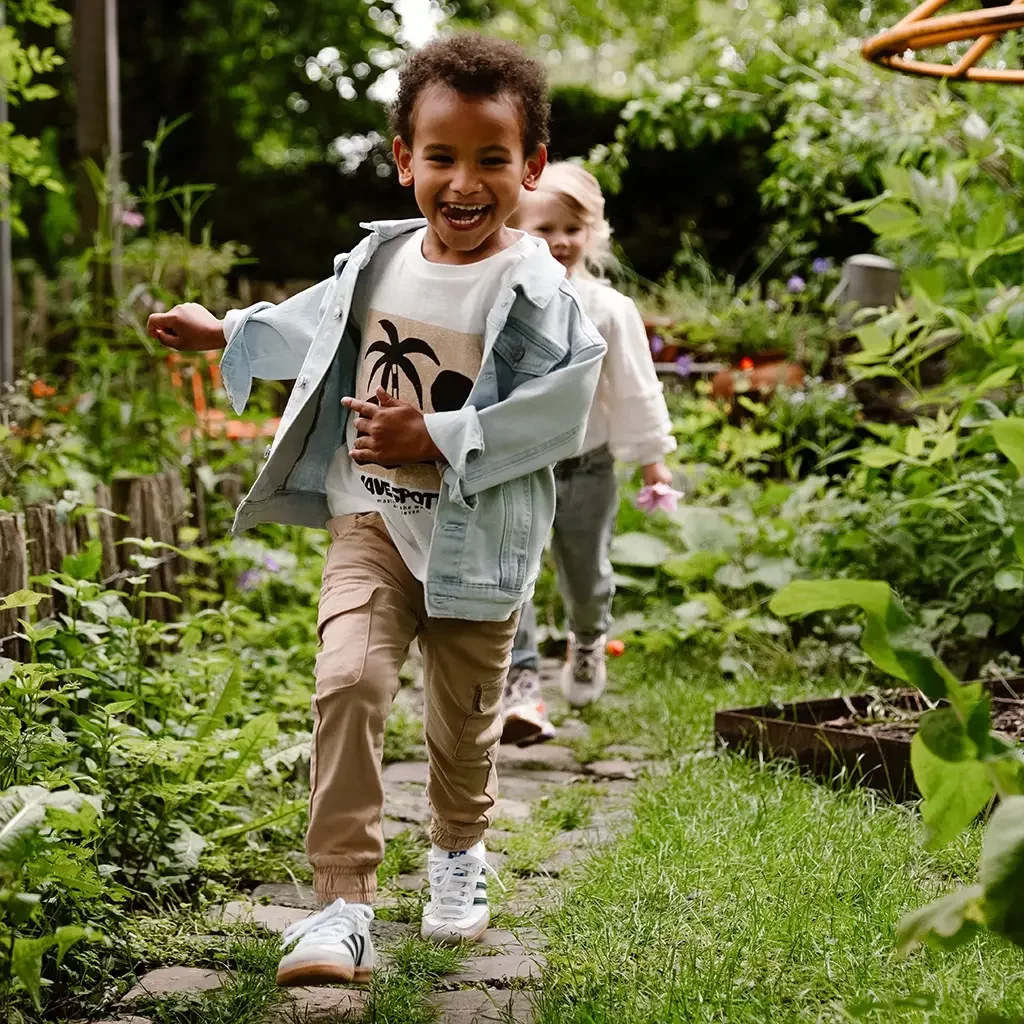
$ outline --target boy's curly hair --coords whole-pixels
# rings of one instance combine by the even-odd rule
[[[401,71],[398,94],[389,111],[393,131],[410,145],[413,137],[415,105],[424,89],[437,82],[446,85],[465,95],[479,97],[492,97],[501,94],[509,94],[520,107],[524,153],[531,154],[549,141],[550,106],[545,70],[516,44],[474,33],[459,33],[430,43],[410,56]]]

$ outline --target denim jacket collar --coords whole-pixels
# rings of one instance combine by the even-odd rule
[[[543,241],[527,236],[532,244],[532,252],[514,268],[508,283],[511,287],[521,292],[527,300],[540,310],[546,308],[558,291],[566,275],[564,267],[554,259]],[[381,243],[423,228],[428,222],[423,218],[402,220],[390,220],[361,223],[361,227],[370,232],[350,254],[336,256],[334,261],[335,275],[339,274],[348,260],[358,263],[360,269],[366,265]]]

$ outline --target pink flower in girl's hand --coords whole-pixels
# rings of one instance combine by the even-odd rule
[[[682,493],[675,490],[665,483],[655,483],[655,484],[643,487],[636,496],[635,503],[639,509],[650,514],[660,509],[667,512],[675,511],[679,500],[683,497]]]

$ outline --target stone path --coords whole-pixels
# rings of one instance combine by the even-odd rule
[[[488,858],[506,887],[491,885],[492,926],[481,943],[471,947],[456,972],[438,979],[430,998],[445,1023],[470,1024],[532,1021],[532,993],[538,988],[545,962],[541,924],[562,877],[628,822],[631,785],[645,767],[643,749],[619,746],[602,752],[603,759],[581,765],[567,743],[587,737],[587,727],[577,718],[563,722],[556,742],[527,748],[500,747],[500,795],[488,841]],[[211,932],[228,932],[241,926],[277,933],[311,913],[317,905],[309,886],[275,882],[260,885],[248,895],[212,909],[206,920]],[[418,869],[389,879],[381,885],[372,932],[378,953],[377,971],[388,971],[391,951],[416,934],[427,887],[426,872]],[[392,763],[385,767],[385,837],[392,841],[401,836],[421,844],[425,861],[428,811],[424,793],[428,767],[423,759]],[[364,988],[320,987],[285,989],[286,1002],[272,1012],[267,1021],[359,1020],[368,1005],[369,991]],[[197,995],[220,987],[226,974],[208,969],[169,967],[147,972],[121,1001],[125,1013],[115,1024],[149,1024],[145,1017],[131,1016],[131,1008],[155,997]],[[565,710],[557,686],[558,663],[545,661],[541,678],[550,708]],[[414,714],[422,713],[422,692],[414,685],[402,688],[398,701]]]

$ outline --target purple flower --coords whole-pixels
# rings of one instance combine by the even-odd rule
[[[812,264],[812,271],[819,276],[827,273],[832,270],[833,262],[830,258],[824,257],[817,257]]]
[[[271,572],[278,572],[282,566],[270,555],[265,555],[263,563],[265,568]]]
[[[660,509],[672,513],[676,508],[679,500],[683,497],[682,493],[675,490],[663,483],[658,483],[641,488],[635,499],[636,507],[650,514]]]
[[[250,569],[241,573],[237,580],[237,588],[241,591],[250,591],[259,585],[261,574],[260,570],[254,569]]]
[[[650,347],[652,354],[657,355],[661,353],[665,346],[664,342],[660,335],[653,335],[650,340]]]
[[[691,356],[687,354],[682,354],[675,360],[675,365],[680,376],[687,377],[693,372],[693,360]]]
[[[120,214],[120,222],[126,227],[136,229],[141,228],[145,222],[142,214],[135,211],[121,209]]]
[[[787,281],[787,289],[792,294],[798,294],[804,291],[806,286],[806,281],[798,275],[794,275]]]

